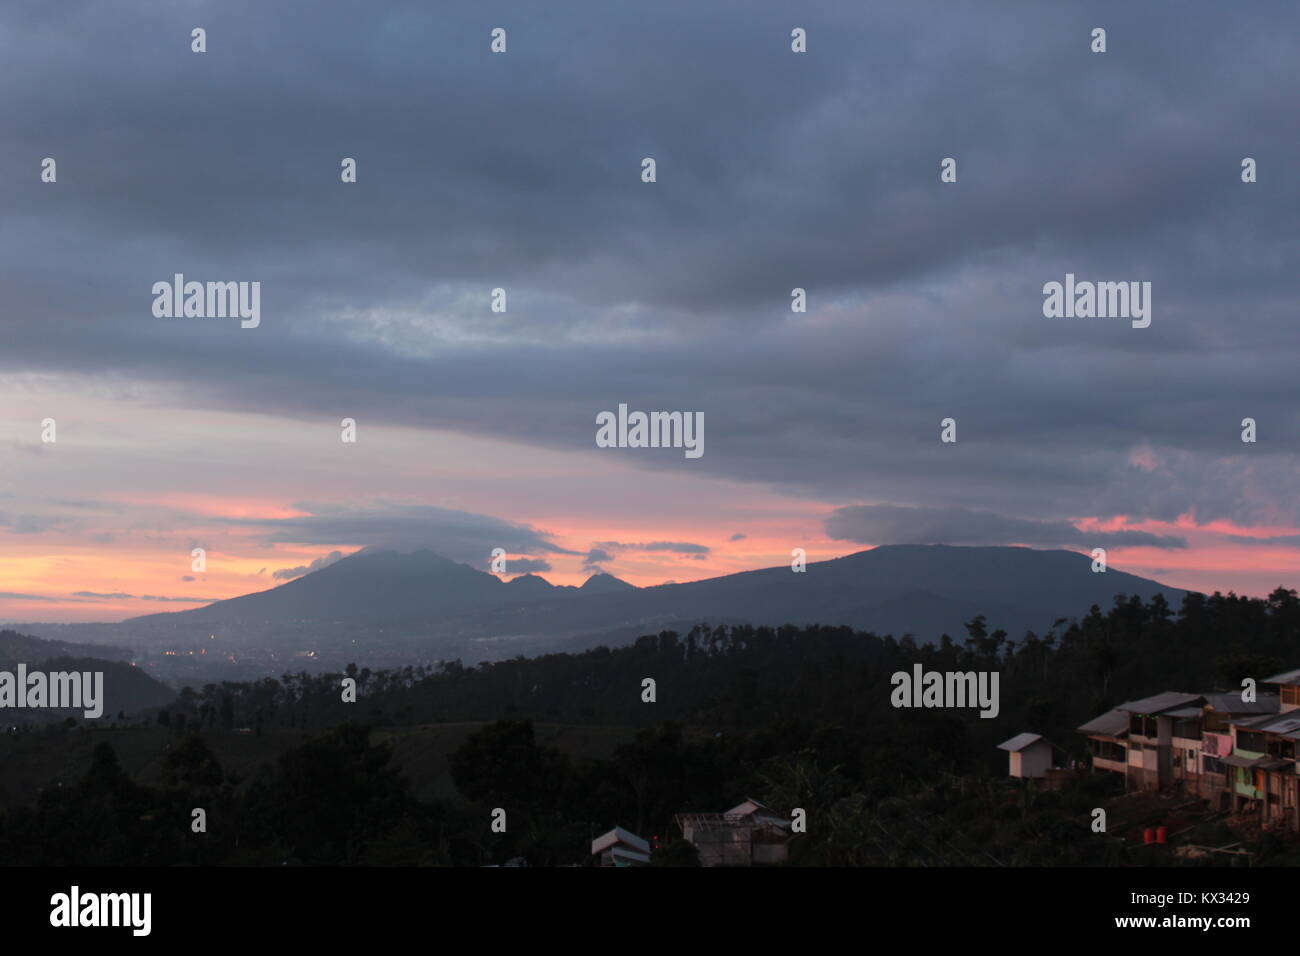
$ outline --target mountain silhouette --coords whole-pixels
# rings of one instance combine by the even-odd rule
[[[306,622],[352,622],[359,626],[403,624],[433,637],[440,633],[472,634],[595,635],[701,623],[810,624],[848,625],[882,634],[911,634],[921,640],[965,635],[964,623],[978,614],[1018,639],[1027,628],[1044,633],[1057,619],[1082,616],[1094,605],[1109,609],[1118,593],[1148,599],[1159,593],[1176,609],[1187,592],[1113,569],[1094,574],[1090,557],[1078,553],[1013,547],[961,547],[937,545],[891,545],[807,565],[803,573],[781,566],[692,582],[638,588],[607,574],[595,574],[580,587],[557,586],[532,573],[509,581],[427,551],[364,550],[274,589],[217,602],[202,608],[136,618],[127,624],[166,624],[169,630],[252,624],[300,626]]]

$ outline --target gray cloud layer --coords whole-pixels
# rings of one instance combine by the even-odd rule
[[[224,523],[259,529],[265,542],[326,545],[344,542],[365,547],[407,549],[430,548],[445,557],[479,567],[498,546],[510,554],[575,554],[553,543],[547,533],[490,516],[420,504],[380,500],[348,507],[330,504],[300,503],[293,507],[307,514],[288,518],[223,518]],[[333,553],[312,563],[308,570],[334,562]],[[512,571],[522,566],[519,558],[509,563]],[[305,572],[301,567],[288,570]]]
[[[275,580],[292,580],[335,563],[344,557],[343,552],[335,550],[305,565],[276,570],[272,576]]]
[[[512,575],[530,573],[547,572],[553,570],[550,562],[544,559],[522,558],[514,558],[507,562],[508,573]],[[491,562],[487,562],[484,566],[488,566]]]
[[[1043,547],[1093,547],[1146,546],[1177,549],[1187,547],[1186,539],[1175,536],[1164,536],[1133,530],[1103,532],[1085,531],[1068,522],[1027,520],[988,512],[953,507],[941,508],[882,506],[850,506],[837,509],[825,522],[828,537],[871,545],[902,544],[1000,545],[1017,544]]]
[[[125,599],[172,603],[207,604],[219,599],[215,598],[174,596],[135,595],[121,592],[113,592],[109,593],[86,591],[72,592],[72,597],[85,598],[97,600],[120,600]],[[30,596],[22,596],[31,599],[35,599]],[[8,597],[13,595],[3,595]]]
[[[616,407],[703,410],[708,423],[707,454],[602,452],[830,499],[922,506],[934,532],[1069,536],[1064,514],[1300,524],[1297,255],[1298,11],[1293,2],[1257,2],[1239,16],[1212,2],[1043,4],[938,2],[595,5],[558,16],[552,7],[387,3],[326,12],[313,4],[232,2],[197,12],[144,5],[10,3],[0,14],[0,81],[12,94],[0,149],[5,209],[0,234],[7,260],[0,372],[52,372],[173,387],[176,402],[319,419],[338,415],[503,437],[593,453],[594,413]],[[414,529],[442,533],[449,556],[481,561],[484,546],[545,553],[545,538],[503,522],[356,511],[266,524],[271,541],[385,543]],[[250,332],[222,320],[153,319],[149,286],[178,272],[191,278],[263,281],[263,327]],[[1041,285],[1065,275],[1153,282],[1153,324],[1043,318]],[[838,535],[904,534],[876,512],[844,511],[831,522]],[[487,31],[507,26],[511,52],[489,55]],[[791,287],[809,289],[810,314],[790,315]],[[1087,51],[1092,26],[1108,27],[1110,53]],[[202,20],[210,53],[189,52],[189,29]],[[789,29],[807,27],[810,53],[789,53]],[[359,183],[338,182],[340,157],[358,158]],[[509,313],[488,312],[488,289],[508,289]],[[959,183],[939,184],[939,160],[958,158]],[[1238,441],[1244,415],[1261,422],[1258,445]],[[958,444],[938,443],[940,418],[958,419]],[[42,157],[59,159],[59,183],[38,182]],[[1238,181],[1242,156],[1260,161],[1259,183]],[[656,156],[660,182],[641,184],[639,163]]]

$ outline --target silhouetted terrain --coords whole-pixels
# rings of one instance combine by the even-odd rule
[[[1118,593],[1147,600],[1159,594],[1176,607],[1185,592],[1116,570],[1093,574],[1089,558],[1076,552],[1004,547],[887,546],[811,565],[801,574],[787,566],[740,573],[696,582],[637,588],[606,574],[592,576],[582,587],[556,586],[531,573],[508,581],[428,552],[363,551],[279,587],[187,611],[149,615],[113,625],[30,625],[33,634],[110,641],[155,654],[141,663],[170,683],[244,678],[281,673],[286,666],[335,670],[358,656],[382,667],[459,658],[468,663],[626,643],[641,634],[666,629],[685,631],[697,624],[839,625],[926,641],[963,633],[965,622],[981,614],[990,626],[1014,634],[1050,628],[1060,618],[1075,619],[1095,604],[1106,608]]]
[[[1058,633],[1009,635],[972,619],[963,640],[922,645],[838,627],[706,627],[644,636],[629,646],[466,667],[348,668],[360,691],[355,704],[341,700],[342,672],[189,688],[147,721],[114,730],[49,729],[0,737],[7,805],[0,813],[0,860],[12,863],[482,863],[523,856],[535,864],[584,862],[591,837],[618,823],[649,834],[671,834],[675,812],[722,810],[749,796],[781,812],[805,808],[810,828],[790,849],[793,864],[951,864],[956,863],[1136,865],[1173,862],[1164,849],[1093,834],[1086,823],[1091,808],[1113,801],[1120,785],[1114,776],[1082,773],[1059,793],[1006,778],[1006,756],[994,746],[1014,733],[1032,729],[1085,760],[1087,751],[1074,727],[1118,702],[1168,689],[1227,690],[1300,661],[1300,603],[1294,591],[1278,590],[1266,600],[1189,593],[1176,613],[1163,597],[1117,600],[1106,614],[1095,608]],[[918,664],[936,671],[997,671],[1001,676],[1001,714],[986,721],[973,710],[896,709],[890,702],[891,674]],[[1229,835],[1222,821],[1210,821],[1196,838],[1217,845],[1239,839],[1262,862],[1294,862],[1295,849],[1283,835]],[[207,808],[210,829],[200,837],[189,831],[190,811]],[[495,806],[508,811],[509,831],[495,835],[486,824]],[[1145,825],[1140,811],[1114,814],[1115,828]],[[641,700],[643,678],[657,680],[657,701]],[[677,860],[670,846],[657,860]]]
[[[929,639],[961,632],[963,622],[978,613],[1009,631],[1048,627],[1058,616],[1082,614],[1093,604],[1107,605],[1117,592],[1148,599],[1158,592],[1176,603],[1184,592],[1120,571],[1093,574],[1090,559],[1076,552],[1003,547],[991,548],[898,545],[885,546],[837,559],[809,564],[802,574],[783,566],[688,583],[636,588],[608,575],[595,575],[581,588],[554,586],[532,573],[508,582],[429,552],[363,551],[276,588],[187,611],[150,615],[130,622],[210,625],[249,621],[345,620],[375,622],[443,619],[473,610],[487,631],[506,623],[517,626],[520,612],[528,610],[527,626],[535,632],[592,631],[652,620],[741,620],[751,623],[830,623]]]
[[[106,660],[123,660],[130,657],[130,651],[124,648],[102,645],[81,644],[58,640],[48,640],[34,637],[11,630],[0,630],[0,666],[19,661],[37,661],[55,657],[91,657]]]

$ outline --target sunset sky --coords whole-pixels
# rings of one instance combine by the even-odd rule
[[[645,586],[787,563],[795,546],[815,561],[889,543],[1007,544],[1108,551],[1110,565],[1180,587],[1254,594],[1300,585],[1300,334],[1295,289],[1300,270],[1300,113],[1294,37],[1212,3],[757,3],[566,4],[566,18],[529,2],[321,6],[296,2],[6,4],[0,11],[0,246],[0,621],[111,621],[265,589],[362,546],[425,547],[485,569],[494,546],[556,583],[578,584],[597,569]],[[1042,285],[1070,273],[1089,280],[1152,282],[1153,321],[1044,318]],[[151,286],[178,273],[197,281],[260,281],[261,327],[241,330],[238,318],[155,318]],[[704,412],[706,450],[596,448],[596,415],[618,408]],[[1253,9],[1300,24],[1294,3],[1263,3]],[[1108,53],[1089,52],[1089,32],[1108,29]],[[808,53],[790,52],[791,28],[808,30]],[[942,158],[957,158],[958,182],[939,182]],[[488,51],[493,27],[508,30],[508,52]],[[807,288],[808,313],[790,312],[793,287]],[[340,182],[341,158],[357,159],[358,182]],[[1258,161],[1258,183],[1241,183],[1242,157]],[[957,443],[939,442],[943,418],[957,419]],[[341,419],[357,420],[358,442],[340,442]],[[190,52],[193,27],[207,29],[207,53]],[[1242,418],[1258,421],[1258,442],[1241,442]],[[207,573],[191,572],[193,547],[207,549]],[[57,159],[57,182],[40,182],[43,158]],[[495,287],[507,290],[508,312],[489,310]],[[657,182],[640,181],[645,156],[657,159]],[[56,420],[57,442],[42,442],[42,420]]]

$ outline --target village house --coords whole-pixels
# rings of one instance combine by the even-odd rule
[[[1094,768],[1120,774],[1127,779],[1128,768],[1127,741],[1129,726],[1129,713],[1118,709],[1114,709],[1077,728],[1089,740],[1089,750]]]
[[[703,813],[677,814],[676,819],[684,838],[695,846],[702,866],[747,866],[785,863],[788,857],[788,844],[792,836],[791,821],[751,798],[723,813]]]
[[[1031,733],[1022,733],[998,745],[998,749],[1009,752],[1009,776],[1021,779],[1046,780],[1050,771],[1059,767],[1054,757],[1062,750],[1040,735]]]
[[[1154,696],[1120,704],[1116,709],[1129,715],[1127,768],[1126,777],[1130,789],[1157,790],[1172,786],[1174,782],[1174,754],[1176,737],[1182,749],[1200,732],[1196,728],[1204,701],[1204,696],[1182,692],[1165,692]]]
[[[1180,790],[1208,800],[1215,808],[1258,814],[1263,824],[1300,831],[1300,769],[1296,761],[1300,727],[1300,689],[1300,669],[1272,676],[1260,682],[1279,685],[1279,694],[1261,693],[1255,701],[1243,701],[1240,693],[1198,695],[1173,691],[1122,704],[1076,729],[1088,738],[1094,769],[1123,774],[1127,790]]]
[[[1124,774],[1128,790],[1155,790],[1176,787],[1213,800],[1225,790],[1227,769],[1221,759],[1232,751],[1230,720],[1278,712],[1278,696],[1262,694],[1257,702],[1243,702],[1239,694],[1196,694],[1167,692],[1147,698],[1125,703],[1076,729],[1088,738],[1094,768]]]
[[[1278,674],[1264,679],[1262,683],[1279,685],[1281,708],[1282,712],[1287,712],[1300,709],[1300,668]]]
[[[650,861],[650,847],[648,841],[618,826],[593,840],[591,847],[591,855],[599,857],[601,866],[635,866],[648,865]]]
[[[1232,720],[1278,714],[1279,699],[1277,694],[1260,694],[1255,702],[1242,701],[1240,693],[1207,695],[1201,722],[1200,757],[1200,776],[1190,788],[1197,795],[1209,800],[1219,809],[1229,809],[1228,775],[1231,769],[1224,759],[1232,754],[1234,748],[1232,726]]]
[[[1300,714],[1271,714],[1232,721],[1233,752],[1221,759],[1229,768],[1231,807],[1235,812],[1257,814],[1262,824],[1281,825],[1300,831],[1300,820],[1297,816],[1297,786],[1296,740],[1300,738]]]
[[[1293,670],[1262,679],[1262,683],[1279,685],[1279,710],[1259,716],[1240,717],[1229,721],[1232,737],[1232,751],[1221,760],[1229,769],[1231,805],[1235,811],[1258,815],[1261,824],[1272,827],[1284,827],[1300,833],[1300,766],[1297,762],[1297,743],[1300,739],[1300,670]]]

